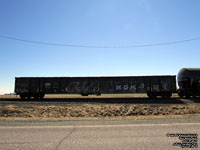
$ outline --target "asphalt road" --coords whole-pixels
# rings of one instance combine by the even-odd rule
[[[185,119],[157,119],[143,120],[99,121],[77,121],[52,122],[36,122],[38,121],[30,122],[18,122],[0,121],[0,149],[4,150],[17,149],[24,150],[31,149],[44,150],[42,149],[55,150],[64,150],[68,149],[73,150],[102,150],[106,149],[117,150],[138,150],[145,149],[149,150],[156,149],[163,149],[161,150],[177,149],[178,150],[183,149],[179,146],[175,146],[172,144],[176,142],[181,143],[189,143],[181,141],[178,137],[170,137],[173,136],[177,136],[174,134],[194,134],[192,135],[184,135],[184,137],[189,138],[193,138],[192,144],[199,144],[198,135],[200,135],[200,118],[187,118]],[[194,148],[191,150],[195,150],[199,148]]]

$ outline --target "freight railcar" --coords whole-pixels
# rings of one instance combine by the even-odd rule
[[[200,96],[200,68],[184,68],[180,70],[177,77],[178,87],[179,85],[178,94],[181,97],[185,97],[190,98],[188,97],[194,96],[192,97]]]
[[[176,76],[118,76],[114,77],[15,77],[15,93],[19,95],[22,99],[29,98],[33,97],[37,99],[41,99],[47,94],[80,94],[86,96],[90,94],[94,94],[98,95],[105,94],[129,93],[145,93],[151,98],[155,98],[158,96],[167,97],[171,97],[172,93],[176,92]]]

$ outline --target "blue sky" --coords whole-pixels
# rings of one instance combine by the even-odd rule
[[[200,1],[196,0],[191,1],[185,0],[121,0],[38,0],[0,0],[0,36],[5,36],[34,41],[61,44],[104,46],[131,46],[170,42],[196,38],[200,36]],[[1,66],[0,75],[0,93],[14,92],[15,77],[28,76],[114,76],[125,75],[129,76],[140,75],[176,75],[179,70],[184,67],[200,67],[200,62],[199,60],[200,52],[199,48],[200,44],[200,40],[161,46],[122,48],[84,48],[61,46],[57,46],[37,44],[13,40],[0,37],[0,51],[1,57],[0,62]]]

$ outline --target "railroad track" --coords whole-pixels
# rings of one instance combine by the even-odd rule
[[[50,105],[61,105],[59,106],[70,104],[94,104],[154,104],[158,105],[162,104],[191,104],[200,103],[200,98],[190,99],[181,99],[177,97],[175,97],[168,99],[159,98],[155,99],[150,99],[146,97],[102,97],[98,98],[90,97],[85,98],[85,97],[76,98],[72,97],[74,98],[45,98],[42,100],[36,100],[32,99],[28,100],[22,100],[18,98],[0,98],[0,105],[18,105],[26,107],[27,105],[27,107],[30,105],[43,105],[41,106]]]

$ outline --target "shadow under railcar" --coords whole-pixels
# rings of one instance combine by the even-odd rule
[[[120,104],[124,103],[131,104],[186,104],[186,102],[182,99],[177,97],[171,98],[162,98],[150,99],[146,97],[101,97],[81,97],[57,98],[52,98],[48,97],[41,100],[35,99],[28,99],[22,100],[18,98],[0,98],[0,103],[4,101],[10,102],[14,102],[18,103],[23,102],[32,102],[51,103],[52,101],[52,104],[61,103],[97,103]],[[190,99],[186,99],[194,103],[200,103],[200,98],[195,98]]]

